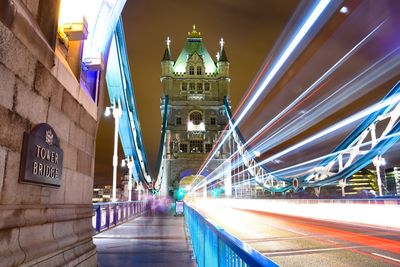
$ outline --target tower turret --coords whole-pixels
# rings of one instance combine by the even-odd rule
[[[224,42],[223,38],[221,38],[220,43],[220,51],[218,55],[218,60],[217,64],[218,72],[221,77],[228,78],[229,76],[229,64],[230,64],[226,55],[226,53],[224,47],[225,42]]]
[[[174,62],[171,55],[170,46],[171,41],[169,37],[167,37],[166,42],[166,47],[163,58],[162,57],[161,64],[161,75],[162,79],[164,77],[172,76],[173,72],[173,68]]]

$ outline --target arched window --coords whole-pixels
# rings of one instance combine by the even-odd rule
[[[195,125],[199,125],[202,121],[202,115],[201,113],[196,111],[197,112],[192,112],[190,115],[190,121]]]

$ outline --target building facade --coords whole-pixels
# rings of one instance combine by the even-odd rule
[[[172,185],[176,181],[180,182],[196,174],[228,122],[228,118],[224,106],[224,97],[229,103],[229,86],[230,82],[229,69],[229,62],[225,53],[223,40],[221,38],[220,49],[215,62],[203,44],[201,33],[196,31],[193,25],[193,30],[189,33],[184,47],[175,61],[171,54],[169,37],[167,40],[167,44],[161,64],[161,103],[163,104],[168,95],[168,109],[167,114],[162,114],[167,116],[166,155],[167,164],[164,170],[167,178],[162,183],[161,187],[162,195],[170,194]],[[229,141],[220,149],[202,174],[204,176],[222,164],[230,155]],[[226,166],[227,174],[230,179],[230,166]],[[163,109],[161,104],[162,113]]]

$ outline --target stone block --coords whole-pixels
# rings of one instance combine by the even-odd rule
[[[28,226],[21,228],[20,231],[19,242],[22,248],[26,255],[25,261],[30,261],[55,251],[57,246],[57,244],[53,236],[53,224],[47,222],[47,224]]]
[[[71,123],[70,128],[69,143],[76,147],[80,150],[85,151],[86,149],[86,133],[76,124],[72,122]]]
[[[35,69],[36,60],[29,51],[15,36],[4,24],[0,23],[0,62],[8,68],[15,74],[19,77],[29,86],[33,84]]]
[[[63,204],[65,203],[65,199],[66,177],[66,169],[64,168],[62,172],[61,185],[59,188],[51,189],[49,199],[48,198],[48,203],[53,204]]]
[[[63,93],[62,107],[62,111],[73,121],[75,122],[79,122],[80,105],[76,99],[66,90],[64,90]]]
[[[74,227],[74,231],[77,237],[78,237],[78,241],[82,241],[86,239],[91,238],[94,233],[94,231],[92,223],[92,218],[83,218],[85,219],[75,220],[73,221]],[[75,254],[80,255],[81,255],[85,253],[85,248],[81,248],[79,249],[84,249],[80,252]]]
[[[81,106],[80,113],[80,117],[79,124],[81,128],[91,135],[94,136],[96,135],[97,127],[97,123],[95,119],[82,107]]]
[[[66,264],[65,260],[62,253],[58,254],[57,254],[49,258],[46,258],[46,259],[34,264],[35,267],[41,267],[58,266],[65,266]],[[28,265],[30,265],[29,262]]]
[[[59,139],[63,139],[63,140],[68,142],[70,123],[70,119],[58,109],[52,106],[49,107],[48,118],[48,124],[50,124],[54,129]]]
[[[64,154],[63,160],[63,164],[64,168],[66,168],[70,169],[74,171],[77,169],[77,148],[76,148],[70,144],[65,142],[66,141],[61,140],[60,145],[60,146],[63,150]]]
[[[95,138],[90,135],[91,134],[86,134],[85,151],[88,154],[92,156],[96,155],[95,154]]]
[[[12,109],[14,100],[13,99],[14,95],[15,83],[15,75],[9,70],[2,65],[0,63],[0,105],[1,105],[11,110]]]
[[[91,176],[92,174],[92,157],[86,153],[78,149],[77,171],[79,172],[86,175]]]
[[[26,1],[26,5],[29,11],[35,19],[36,17],[37,19],[39,4],[39,0],[28,0],[30,1]]]
[[[93,178],[90,176],[84,176],[83,179],[84,184],[83,185],[83,192],[82,190],[83,195],[82,197],[84,205],[85,204],[90,204],[92,203],[93,193]]]
[[[60,86],[58,87],[53,87],[51,93],[50,100],[50,104],[56,108],[60,110],[61,110],[62,105],[63,93],[64,89],[60,83]]]
[[[83,190],[81,178],[81,174],[78,173],[74,171],[68,170],[67,169],[65,183],[66,186],[65,191],[65,203],[68,204],[81,204],[82,202],[82,192]]]
[[[0,120],[3,126],[0,132],[0,145],[14,151],[21,151],[24,131],[28,131],[30,129],[30,125],[28,121],[17,114],[1,106],[0,107]]]
[[[7,157],[5,176],[1,196],[1,204],[36,204],[40,203],[41,192],[40,186],[27,184],[18,183],[20,158],[20,153],[13,152],[9,151]]]
[[[80,85],[76,78],[70,69],[69,65],[68,64],[63,56],[59,57],[58,56],[58,60],[56,63],[57,67],[56,72],[56,78],[75,99],[78,99],[78,94]]]
[[[53,232],[54,237],[58,245],[58,249],[62,249],[66,247],[76,243],[78,239],[73,229],[73,222],[71,221],[66,221],[62,222],[58,222],[54,223]]]
[[[0,266],[16,266],[21,264],[25,259],[25,255],[20,246],[18,241],[19,235],[19,228],[12,228],[6,229],[0,230]]]
[[[55,210],[51,208],[44,208],[41,206],[36,206],[25,210],[24,213],[25,220],[26,225],[37,225],[42,224],[49,223],[54,221],[56,217],[55,212]]]
[[[44,98],[28,88],[27,85],[18,79],[17,78],[16,85],[17,90],[16,95],[16,105],[15,109],[21,116],[30,120],[33,124],[37,124],[46,122],[47,114],[49,105],[48,101]]]
[[[62,86],[53,75],[50,70],[47,69],[42,63],[38,62],[36,65],[36,72],[35,76],[34,87],[37,92],[44,97],[48,99],[52,96],[52,91],[56,88],[63,88]]]
[[[25,221],[26,221],[24,215],[24,209],[16,209],[14,205],[10,205],[7,209],[4,205],[2,209],[1,208],[0,217],[0,230],[3,229],[20,227],[26,224]]]

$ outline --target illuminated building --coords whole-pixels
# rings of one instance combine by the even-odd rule
[[[386,186],[388,193],[389,194],[393,195],[397,195],[400,194],[400,167],[396,167],[389,169],[385,170]]]
[[[167,125],[167,150],[166,157],[167,163],[164,171],[169,180],[161,185],[162,194],[166,195],[172,188],[172,183],[177,180],[183,184],[191,184],[185,180],[192,179],[208,154],[212,149],[218,138],[219,134],[227,124],[228,120],[224,107],[224,98],[229,99],[229,85],[230,81],[229,70],[229,63],[224,48],[224,43],[221,38],[219,53],[215,62],[203,44],[201,33],[193,26],[193,30],[189,33],[184,47],[175,62],[172,56],[170,48],[170,38],[167,39],[167,45],[161,63],[161,104],[168,98]],[[229,141],[225,144],[202,175],[221,165],[230,154]],[[226,172],[230,180],[230,170]],[[227,164],[226,170],[230,169]]]
[[[345,188],[345,194],[348,195],[358,195],[362,193],[362,191],[368,191],[373,190],[377,194],[378,190],[376,175],[374,171],[375,170],[363,169],[362,169],[347,179],[347,185]]]

